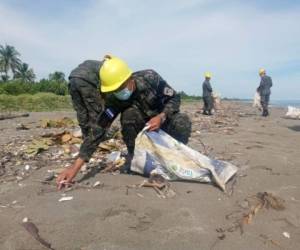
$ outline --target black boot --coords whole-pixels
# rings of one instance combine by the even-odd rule
[[[125,162],[123,166],[121,167],[120,172],[120,173],[125,174],[133,174],[133,173],[130,169],[132,160],[133,158],[133,154],[128,153],[125,157]]]

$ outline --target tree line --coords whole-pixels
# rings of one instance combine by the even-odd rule
[[[34,94],[40,92],[49,92],[54,93],[60,95],[65,95],[68,93],[67,82],[65,78],[65,74],[63,72],[57,71],[50,73],[47,79],[42,79],[36,82],[36,76],[33,69],[29,65],[28,63],[23,62],[20,58],[21,54],[16,50],[14,46],[8,45],[0,45],[0,94],[4,94],[17,95],[25,93]]]

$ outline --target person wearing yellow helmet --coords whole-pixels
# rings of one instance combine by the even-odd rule
[[[158,73],[153,70],[145,70],[133,72],[124,61],[115,56],[107,55],[103,61],[86,61],[71,72],[69,87],[74,107],[77,112],[80,128],[88,130],[83,133],[84,139],[80,149],[79,155],[74,164],[59,175],[57,179],[57,184],[59,189],[70,184],[84,163],[88,162],[99,143],[105,139],[105,133],[108,129],[116,117],[120,114],[120,119],[122,130],[123,139],[127,147],[128,154],[126,158],[125,172],[129,172],[130,164],[134,153],[135,139],[138,133],[146,126],[151,131],[162,129],[181,142],[187,143],[191,132],[191,121],[187,115],[179,112],[180,102],[180,95],[172,88],[168,84]]]
[[[266,70],[262,68],[259,70],[259,74],[261,78],[260,84],[258,88],[257,87],[257,92],[259,93],[261,101],[261,105],[263,110],[262,115],[263,116],[265,117],[269,115],[269,112],[268,108],[271,91],[271,88],[273,85],[271,77],[266,75]]]
[[[205,75],[205,79],[202,85],[203,93],[202,95],[204,104],[203,110],[203,114],[206,115],[212,115],[213,104],[212,89],[210,82],[212,75],[210,72],[205,72],[204,77]]]

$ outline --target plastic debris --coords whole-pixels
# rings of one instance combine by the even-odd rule
[[[22,123],[21,123],[17,125],[16,128],[18,130],[27,130],[31,129]]]
[[[228,162],[208,158],[208,157],[198,152],[179,142],[160,129],[158,132],[147,132],[146,128],[140,132],[135,141],[135,151],[131,166],[131,170],[138,173],[148,176],[151,174],[157,174],[162,176],[168,180],[180,180],[202,182],[209,183],[213,182],[217,185],[224,191],[226,182],[237,173],[237,167]]]
[[[100,181],[96,181],[93,185],[93,187],[95,187],[100,186],[101,182]]]
[[[61,198],[60,197],[59,202],[61,202],[73,200],[73,196],[65,196]]]
[[[68,127],[75,126],[77,124],[76,120],[72,119],[68,117],[63,117],[65,118],[54,120],[46,119],[41,121],[41,127],[44,128],[57,128]]]
[[[22,221],[24,223],[28,222],[29,221],[28,217],[24,217]]]
[[[300,108],[292,107],[293,106],[288,106],[288,110],[286,114],[285,115],[286,118],[295,119],[300,119]]]
[[[25,164],[25,170],[28,171],[29,171],[31,167],[29,167],[31,166],[27,164],[26,166]]]
[[[76,138],[81,138],[82,137],[82,133],[81,129],[76,129],[78,130],[73,131],[72,136]]]
[[[290,239],[290,234],[287,232],[283,232],[283,236],[289,239]]]
[[[254,96],[253,103],[253,107],[256,108],[261,111],[262,110],[261,101],[260,94],[257,92],[256,91]]]
[[[29,145],[25,151],[28,155],[36,155],[50,148],[48,147],[54,143],[49,139],[47,138],[42,138],[44,139],[37,140],[33,140],[31,144]]]
[[[107,162],[111,162],[113,163],[119,160],[121,156],[121,152],[119,151],[114,151],[110,153],[107,157]]]

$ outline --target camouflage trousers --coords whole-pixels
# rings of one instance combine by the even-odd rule
[[[204,106],[203,109],[203,114],[211,114],[211,110],[213,109],[213,100],[212,96],[207,96],[203,97]]]
[[[150,118],[145,116],[137,107],[133,106],[124,111],[121,116],[121,120],[122,132],[123,139],[127,147],[129,155],[134,153],[135,140],[139,132],[143,129]],[[163,130],[176,139],[182,143],[187,144],[191,133],[191,122],[189,118],[186,114],[180,113],[176,113],[164,122],[161,128]]]
[[[261,95],[261,103],[263,110],[262,116],[268,116],[269,114],[268,107],[269,103],[270,95]]]

